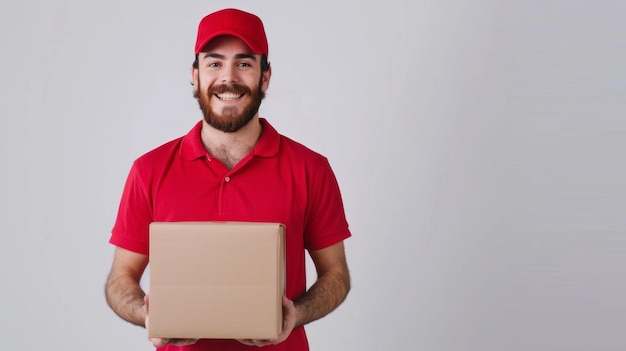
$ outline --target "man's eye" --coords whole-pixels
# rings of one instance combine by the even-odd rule
[[[208,66],[208,67],[212,68],[216,68],[220,66],[220,64],[216,62],[211,62],[213,63],[209,63]]]
[[[240,62],[238,66],[241,67],[250,67],[252,66],[248,63],[242,62],[241,64]]]

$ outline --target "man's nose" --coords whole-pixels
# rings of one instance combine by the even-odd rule
[[[238,81],[238,77],[236,69],[236,67],[229,65],[225,65],[222,70],[221,73],[221,82],[224,83],[228,84],[229,83],[233,83]]]

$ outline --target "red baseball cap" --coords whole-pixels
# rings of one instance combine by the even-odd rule
[[[225,35],[231,35],[237,37],[242,40],[247,44],[254,54],[264,54],[268,57],[268,44],[263,24],[260,18],[253,14],[236,9],[228,8],[210,14],[204,17],[201,21],[198,28],[198,33],[195,48],[195,55],[202,51],[209,41],[218,36]]]

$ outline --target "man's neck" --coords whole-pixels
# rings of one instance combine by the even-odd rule
[[[228,169],[232,169],[238,162],[251,152],[261,134],[262,128],[258,116],[255,116],[248,124],[237,131],[232,133],[226,133],[216,129],[211,126],[204,120],[201,133],[201,139],[204,146],[211,155],[221,161]]]

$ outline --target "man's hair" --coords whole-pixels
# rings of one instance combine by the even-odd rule
[[[266,72],[268,71],[270,67],[270,63],[267,58],[268,57],[264,54],[262,54],[261,57],[261,68],[262,72]],[[192,67],[196,69],[200,68],[199,67],[198,55],[195,55],[195,59],[192,64]]]

